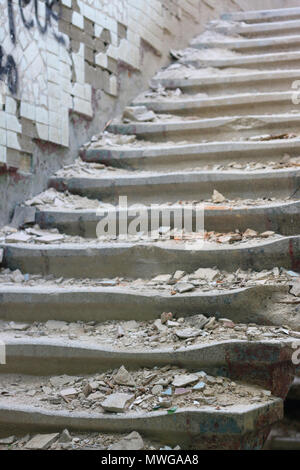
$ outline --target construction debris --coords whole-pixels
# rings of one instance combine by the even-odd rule
[[[143,106],[134,106],[130,107],[126,107],[124,111],[123,118],[124,119],[128,119],[129,121],[144,122],[150,122],[154,120],[156,116],[154,112],[153,111],[149,111],[147,107]]]
[[[108,450],[113,451],[132,451],[136,450],[136,451],[145,449],[144,448],[144,442],[142,438],[139,433],[135,432],[132,432],[132,433],[122,439],[109,447]]]
[[[59,436],[59,433],[55,433],[53,434],[39,434],[33,437],[26,445],[26,449],[31,450],[47,450],[54,442],[58,440]]]
[[[118,371],[114,378],[115,383],[119,385],[126,385],[131,387],[136,385],[132,377],[129,373],[125,368],[123,365]]]
[[[192,373],[174,366],[165,366],[160,368],[150,369],[146,368],[131,372],[135,385],[130,387],[130,393],[127,385],[120,385],[113,382],[117,372],[115,370],[92,376],[78,377],[71,377],[68,385],[77,392],[68,395],[67,401],[63,398],[61,388],[52,379],[29,376],[24,376],[17,378],[11,375],[4,376],[0,386],[0,393],[5,392],[6,402],[16,405],[20,403],[39,407],[46,410],[59,410],[82,411],[89,413],[120,413],[125,416],[133,412],[147,412],[156,411],[163,408],[170,412],[191,407],[198,408],[202,406],[223,407],[253,403],[263,403],[273,399],[269,391],[253,385],[246,385],[235,382],[225,377],[213,376],[207,374],[203,371]],[[49,447],[60,438],[59,434],[37,435],[26,444],[26,448],[37,448],[44,449]],[[86,396],[83,392],[87,383],[93,384],[94,390],[90,395]],[[65,430],[62,439],[67,442],[70,440]]]
[[[120,413],[124,413],[128,407],[129,403],[134,399],[134,395],[122,393],[114,393],[110,395],[101,403],[102,408],[106,411]]]
[[[226,198],[220,193],[216,190],[215,189],[212,197],[212,201],[215,203],[222,203],[226,201]]]

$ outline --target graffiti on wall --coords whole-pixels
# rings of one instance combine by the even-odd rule
[[[170,37],[177,34],[180,21],[179,11],[184,10],[190,19],[190,23],[196,25],[195,20],[199,14],[198,4],[200,0],[156,0],[152,2],[145,0],[132,1],[124,0],[1,0],[0,5],[0,166],[4,164],[9,168],[20,168],[24,171],[31,171],[31,159],[37,143],[48,143],[68,148],[70,144],[71,113],[76,122],[92,121],[96,113],[100,113],[101,99],[105,106],[106,100],[116,100],[120,92],[120,73],[127,70],[143,73],[143,56],[147,45],[151,45],[151,49],[158,57],[166,48],[165,41],[166,33]]]
[[[15,10],[15,6],[11,0],[7,0],[7,10],[10,36],[11,42],[15,45],[17,42],[17,34],[15,26],[15,14],[19,14],[25,28],[29,30],[35,27],[37,27],[39,31],[43,35],[47,33],[48,29],[52,27],[52,22],[58,23],[61,16],[61,2],[58,0],[45,0],[44,11],[41,11],[40,7],[39,0],[18,0],[18,13]],[[12,94],[16,94],[18,90],[18,72],[16,63],[13,56],[9,54],[6,55],[2,45],[0,45],[0,80],[6,80],[9,89]],[[63,36],[53,31],[55,39],[61,44],[65,43]],[[27,13],[28,8],[27,7],[34,3],[34,17]]]

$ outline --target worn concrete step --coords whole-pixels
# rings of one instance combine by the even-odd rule
[[[291,36],[283,36],[268,38],[257,38],[247,39],[237,38],[231,39],[224,36],[224,40],[203,40],[201,37],[193,39],[190,44],[193,47],[197,49],[220,48],[224,48],[239,52],[244,52],[257,54],[258,53],[270,53],[270,51],[276,51],[280,52],[287,51],[300,51],[300,35],[296,34]]]
[[[298,231],[298,222],[300,214],[300,201],[279,201],[265,202],[261,201],[254,205],[232,205],[228,203],[217,205],[206,203],[204,207],[204,226],[207,231],[224,232],[233,232],[237,229],[244,231],[250,227],[254,230],[262,233],[270,230],[282,235],[296,235]],[[36,223],[43,229],[59,228],[59,232],[74,236],[78,235],[85,238],[97,238],[97,226],[99,221],[111,213],[116,215],[117,220],[125,220],[125,215],[121,208],[109,209],[101,214],[99,205],[99,211],[86,209],[78,210],[51,208],[39,209],[36,214]],[[167,225],[172,229],[176,228],[176,221],[173,214],[183,215],[188,210],[192,217],[192,229],[196,231],[197,223],[198,209],[192,204],[181,205],[177,204],[171,206],[161,204],[159,208],[159,226],[165,225],[163,215],[170,213],[169,221]],[[141,214],[140,219],[143,226],[151,227],[151,217],[154,211],[149,207],[141,207]],[[127,228],[136,216],[127,214]],[[116,228],[116,235],[119,236],[119,224]]]
[[[277,139],[275,135],[273,140],[261,141],[238,141],[202,142],[195,144],[181,144],[173,145],[167,144],[163,145],[157,144],[156,145],[140,144],[140,147],[122,146],[104,146],[100,148],[87,149],[81,152],[81,156],[85,161],[101,163],[123,169],[146,171],[168,171],[171,167],[173,171],[180,170],[185,171],[195,169],[200,170],[202,165],[206,171],[208,165],[222,164],[225,168],[233,162],[246,165],[250,162],[259,162],[267,165],[268,162],[275,162],[282,159],[285,154],[297,157],[300,151],[300,138]],[[293,168],[297,171],[297,165]],[[228,166],[228,170],[232,169]],[[272,167],[266,169],[272,169]]]
[[[22,432],[53,432],[67,429],[71,431],[110,432],[128,432],[136,431],[147,437],[160,438],[170,444],[185,446],[198,449],[214,449],[218,448],[237,449],[262,448],[272,425],[283,417],[283,404],[281,399],[272,400],[262,404],[233,406],[226,409],[217,410],[206,408],[198,408],[181,409],[173,413],[163,411],[144,413],[132,413],[123,415],[112,415],[95,412],[58,411],[41,407],[38,408],[20,403],[11,405],[2,399],[0,403],[0,422],[2,435],[20,434]],[[168,429],[167,436],[164,430]],[[199,429],[204,431],[199,433]]]
[[[257,22],[261,20],[266,20],[272,21],[276,20],[280,18],[285,19],[296,18],[300,18],[300,10],[299,6],[294,8],[286,8],[266,10],[257,10],[238,12],[231,12],[222,14],[221,18],[226,21],[238,21],[253,22]]]
[[[253,93],[246,93],[208,98],[193,98],[190,96],[174,100],[170,99],[153,100],[141,99],[137,99],[132,104],[136,106],[146,106],[157,113],[166,113],[182,115],[190,115],[202,117],[236,116],[239,115],[259,114],[263,115],[278,114],[293,112],[299,114],[299,106],[292,103],[295,96],[295,92],[291,91],[283,92]]]
[[[268,450],[285,451],[299,451],[300,449],[300,433],[293,435],[286,437],[274,436],[271,440]]]
[[[186,53],[179,61],[181,64],[190,65],[197,68],[205,67],[226,68],[238,67],[239,68],[252,68],[256,70],[265,70],[290,69],[296,69],[299,65],[300,55],[300,51],[269,53],[253,54],[248,55],[244,54],[237,55],[236,57],[226,57],[226,53],[224,58],[209,58],[209,53],[207,53],[207,57],[198,56],[196,49],[195,52]],[[300,21],[299,23],[299,29],[300,27]]]
[[[275,265],[288,269],[299,270],[300,237],[282,237],[278,236],[267,241],[238,243],[221,245],[216,243],[202,241],[191,243],[174,241],[138,243],[112,243],[60,244],[48,246],[43,245],[17,244],[6,244],[0,246],[4,248],[4,266],[14,269],[19,269],[25,273],[40,274],[47,275],[52,274],[56,277],[77,278],[111,278],[119,276],[135,279],[139,278],[148,279],[156,275],[173,272],[178,268],[191,273],[200,267],[208,267],[217,266],[224,270],[251,269],[255,270],[272,269]]]
[[[300,376],[297,376],[294,381],[291,387],[288,395],[288,399],[294,401],[300,401]]]
[[[290,413],[286,416],[285,412],[285,418],[278,424],[274,425],[266,443],[263,450],[300,450],[300,423],[290,415]]]
[[[127,196],[129,204],[137,203],[148,204],[158,204],[181,201],[189,201],[210,199],[215,189],[229,199],[242,198],[252,199],[263,198],[296,198],[299,191],[299,184],[300,174],[299,170],[287,169],[281,170],[228,171],[185,171],[171,173],[163,172],[125,172],[103,173],[99,172],[99,176],[75,177],[66,178],[62,177],[52,177],[49,184],[60,192],[67,190],[72,193],[111,203],[118,203],[121,196]]]
[[[283,91],[291,90],[292,82],[298,80],[300,75],[300,70],[296,68],[292,70],[269,70],[265,71],[261,70],[237,71],[234,73],[223,70],[213,73],[209,69],[205,74],[200,71],[194,71],[182,72],[179,77],[170,71],[157,76],[151,81],[155,84],[159,83],[164,87],[168,89],[175,89],[180,88],[185,94],[202,92],[217,96],[228,94],[257,93]]]
[[[255,115],[228,117],[221,117],[209,119],[198,119],[186,120],[174,117],[174,118],[166,121],[162,120],[151,123],[133,123],[126,124],[116,120],[109,126],[107,130],[112,133],[124,135],[135,135],[139,138],[158,143],[167,141],[180,142],[184,139],[188,139],[193,142],[202,141],[224,142],[235,141],[239,132],[239,139],[245,140],[255,136],[275,136],[283,135],[284,129],[288,129],[288,133],[297,135],[299,131],[300,119],[300,115],[286,114],[275,114],[273,115]],[[85,148],[80,153],[84,160],[88,157],[88,153]]]
[[[284,21],[286,20],[270,22],[264,22],[251,24],[235,23],[228,23],[228,25],[213,25],[212,28],[219,32],[224,33],[236,33],[248,37],[258,36],[261,37],[289,35],[293,35],[299,32],[300,24],[300,19],[297,19]]]
[[[51,320],[73,322],[82,320],[82,314],[84,310],[84,321],[104,322],[113,320],[120,321],[127,321],[131,320],[142,321],[154,320],[160,316],[162,312],[170,310],[175,316],[179,315],[184,318],[195,313],[213,316],[217,314],[222,318],[228,318],[237,323],[254,323],[266,325],[278,325],[287,324],[293,329],[297,329],[299,325],[299,306],[296,302],[293,306],[286,297],[289,290],[288,286],[279,284],[269,285],[255,285],[248,287],[219,290],[212,287],[210,291],[203,291],[199,288],[187,293],[173,295],[171,289],[163,291],[146,286],[138,290],[128,286],[105,287],[101,286],[85,287],[79,283],[69,287],[59,287],[55,284],[51,287],[40,285],[34,287],[14,286],[0,286],[0,320],[4,321],[25,322],[44,322]]]
[[[133,370],[140,368],[164,367],[169,365],[191,370],[202,370],[211,375],[220,375],[249,384],[257,385],[271,391],[273,395],[285,399],[295,372],[291,359],[292,351],[292,339],[284,340],[247,341],[231,340],[214,342],[182,347],[175,350],[171,347],[159,347],[155,349],[139,349],[129,348],[119,349],[99,344],[90,339],[89,341],[69,340],[65,337],[49,338],[30,338],[20,335],[17,340],[6,334],[1,334],[0,339],[6,344],[6,364],[1,366],[1,374],[55,375],[66,374],[72,375],[85,374],[93,374],[121,367],[124,363],[128,369]],[[244,356],[248,357],[247,369],[244,370]],[[279,373],[281,381],[277,381]]]

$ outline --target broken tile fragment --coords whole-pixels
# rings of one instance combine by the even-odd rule
[[[130,373],[126,370],[124,366],[121,366],[114,378],[115,383],[119,385],[124,385],[131,386],[129,387],[135,386],[135,382],[133,378]]]
[[[130,403],[134,398],[134,395],[130,394],[122,393],[114,393],[110,395],[100,404],[105,411],[119,413],[124,413],[128,407]]]
[[[59,433],[54,433],[52,434],[38,434],[31,439],[27,443],[25,446],[27,450],[47,450],[54,442],[58,440],[59,436]]]

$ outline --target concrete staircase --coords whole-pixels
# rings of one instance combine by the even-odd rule
[[[135,431],[161,445],[198,449],[262,449],[272,426],[283,418],[283,404],[296,373],[292,360],[293,346],[300,337],[300,303],[298,293],[300,265],[300,185],[300,105],[293,104],[293,82],[300,79],[300,8],[289,9],[228,14],[208,25],[207,31],[193,41],[185,51],[171,51],[173,63],[154,77],[150,90],[140,96],[99,136],[80,150],[81,161],[60,171],[49,180],[51,190],[24,205],[22,220],[16,230],[6,228],[2,231],[3,267],[0,277],[0,340],[6,344],[7,364],[0,366],[4,385],[0,386],[0,435],[68,431],[90,433],[123,433]],[[151,220],[150,204],[159,204],[161,210],[187,208],[195,228],[198,208],[205,206],[205,233],[175,231],[169,239],[162,216],[155,234],[150,240],[142,232],[127,240],[119,236],[97,238],[97,226],[102,217],[98,210],[106,208],[111,215],[121,196],[127,196],[129,205],[143,206],[142,224]],[[109,409],[104,402],[107,398],[123,400],[125,393],[130,404]],[[116,214],[128,226],[134,221],[133,214],[124,219],[124,208],[118,206]],[[127,370],[121,383],[116,374],[123,364]],[[167,229],[176,229],[175,217],[171,217]],[[273,449],[279,445],[277,435],[271,435]],[[59,381],[56,376],[73,376]]]

